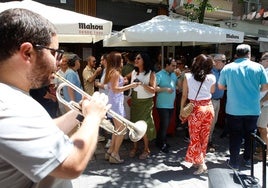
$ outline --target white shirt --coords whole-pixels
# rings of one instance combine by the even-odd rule
[[[211,91],[211,86],[216,83],[216,78],[213,74],[210,74],[206,75],[206,78],[203,83],[196,99],[197,100],[204,100],[211,99],[212,93],[211,95],[210,89]],[[195,80],[193,74],[191,73],[186,73],[185,76],[187,80],[188,86],[188,99],[195,100],[196,95],[200,86],[201,82]]]
[[[19,188],[35,184],[32,182],[38,182],[44,178],[65,160],[73,148],[73,143],[55,124],[45,109],[27,93],[16,88],[0,83],[0,163],[0,185],[6,187]]]
[[[146,85],[149,85],[150,79],[151,71],[145,75],[145,72],[138,73],[140,74],[138,76],[137,73],[134,69],[132,72],[131,81],[132,84],[134,80],[137,79],[141,82]],[[133,89],[133,90],[137,92],[137,98],[139,99],[143,99],[150,98],[154,97],[155,93],[151,93],[144,89],[145,88],[141,85],[140,85]]]

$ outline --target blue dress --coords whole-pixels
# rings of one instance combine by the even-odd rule
[[[112,110],[118,114],[124,117],[125,117],[124,101],[124,97],[123,92],[118,93],[114,93],[111,89],[111,84],[109,81],[108,86],[108,96],[109,104],[111,104],[112,105],[111,110]],[[119,87],[122,87],[124,84],[124,80],[122,76],[120,76],[119,79]],[[110,117],[109,115],[108,117]]]

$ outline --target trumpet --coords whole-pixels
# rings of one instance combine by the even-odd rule
[[[121,126],[117,129],[115,129],[114,125],[108,120],[107,119],[103,119],[100,125],[100,127],[101,127],[107,131],[116,135],[125,135],[129,130],[129,137],[131,141],[136,142],[140,140],[144,135],[147,129],[147,124],[145,121],[141,120],[134,123],[128,120],[110,109],[106,113],[118,121],[122,123],[123,126]],[[77,92],[84,96],[90,100],[91,96],[78,87],[73,84],[60,75],[56,73],[54,73],[54,77],[55,77],[62,81],[62,82],[57,88],[56,92],[56,96],[59,101],[60,102],[67,106],[71,109],[76,111],[81,115],[83,115],[82,110],[79,104],[73,101],[69,102],[62,98],[61,91],[64,87],[70,87]]]

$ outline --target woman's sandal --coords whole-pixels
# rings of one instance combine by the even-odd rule
[[[105,160],[109,160],[111,155],[111,153],[106,152],[105,155]]]
[[[201,164],[201,166],[200,164],[198,170],[193,173],[194,175],[198,175],[207,173],[207,166],[205,164]]]
[[[130,157],[132,158],[135,157],[137,152],[137,148],[134,148],[130,151],[129,156]]]
[[[148,158],[150,154],[150,151],[143,151],[143,152],[139,157],[139,159],[143,160]]]
[[[125,161],[119,158],[121,157],[117,156],[113,156],[113,154],[111,154],[109,159],[109,163],[114,164],[120,164],[124,162]]]

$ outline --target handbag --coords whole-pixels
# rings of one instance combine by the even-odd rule
[[[194,107],[194,103],[190,102],[184,106],[182,110],[181,108],[180,115],[181,117],[185,119],[189,118],[188,117],[192,112]],[[203,83],[202,81],[199,87],[198,91],[195,97],[195,101],[198,95],[200,90]]]

